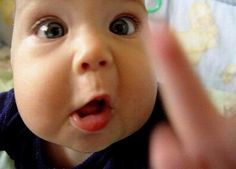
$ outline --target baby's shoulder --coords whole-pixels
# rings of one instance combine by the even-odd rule
[[[10,127],[11,126],[10,123],[12,123],[16,120],[12,120],[17,118],[18,114],[17,106],[16,106],[14,94],[14,90],[13,89],[6,92],[0,93],[0,132],[2,133],[5,129]]]
[[[0,93],[0,116],[4,114],[10,110],[8,109],[12,109],[12,108],[15,104],[14,90],[13,89],[6,92]]]

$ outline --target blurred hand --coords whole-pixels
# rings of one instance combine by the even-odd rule
[[[221,117],[209,99],[202,84],[192,69],[172,32],[167,25],[158,26],[158,27],[153,26],[151,49],[154,54],[158,74],[160,82],[160,90],[170,124],[159,124],[153,132],[150,145],[150,165],[152,169],[236,169],[236,117],[228,118],[229,119]]]

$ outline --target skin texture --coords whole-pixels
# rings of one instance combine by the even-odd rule
[[[149,117],[152,111],[157,91],[156,78],[152,59],[148,54],[145,44],[148,31],[147,15],[142,1],[119,0],[115,1],[101,0],[92,1],[74,0],[67,1],[61,0],[59,4],[57,0],[18,0],[16,5],[13,38],[12,43],[12,65],[14,77],[14,86],[17,104],[21,117],[30,130],[38,136],[45,140],[45,151],[47,151],[49,161],[58,167],[72,167],[86,159],[91,153],[102,149],[130,135],[142,127]],[[104,94],[109,96],[111,101],[108,124],[99,131],[89,132],[78,127],[72,117],[74,111],[79,109],[89,102],[93,98]],[[42,26],[46,21],[54,21],[61,24],[65,29],[65,35],[52,39],[45,38]],[[134,30],[130,34],[121,36],[109,30],[111,23],[120,17],[128,17],[128,22]]]

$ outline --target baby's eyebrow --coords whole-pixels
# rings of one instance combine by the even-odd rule
[[[138,3],[146,12],[146,8],[144,2],[146,0],[122,0],[125,1],[135,2]]]
[[[126,1],[136,2],[143,6],[146,6],[144,4],[144,0],[123,0]]]

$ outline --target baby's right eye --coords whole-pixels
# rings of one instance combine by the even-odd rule
[[[67,33],[67,29],[64,25],[57,21],[50,19],[49,20],[45,20],[36,25],[36,29],[35,33],[38,37],[43,38],[50,39],[54,39],[59,38],[63,36]]]

